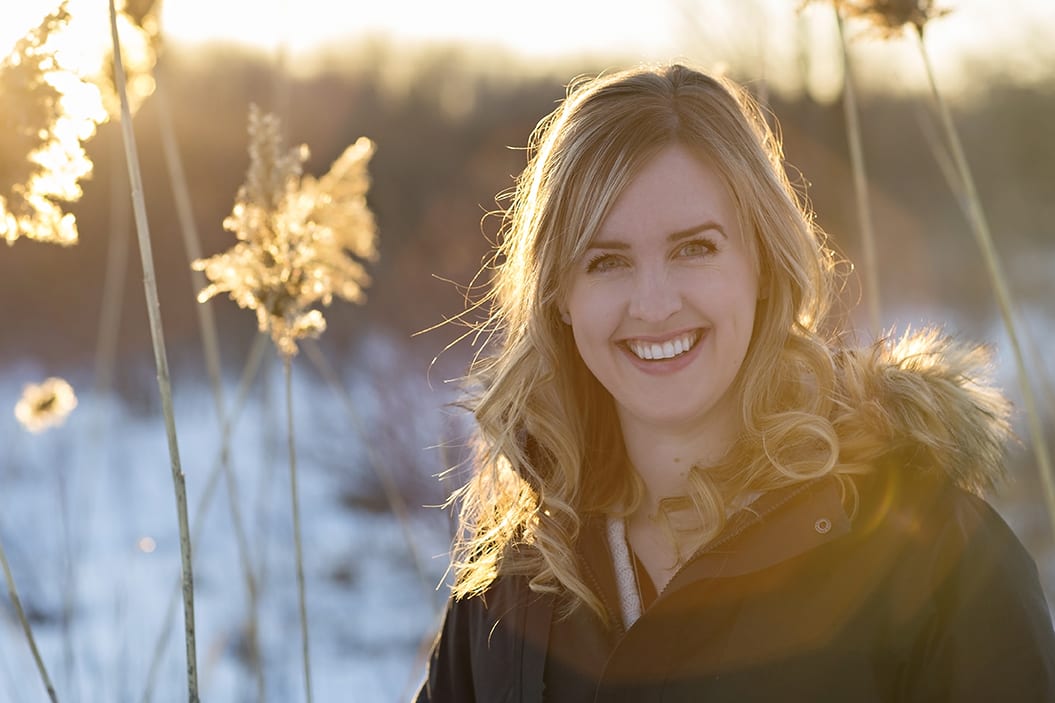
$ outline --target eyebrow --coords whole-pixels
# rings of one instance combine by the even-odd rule
[[[714,221],[709,220],[700,224],[670,233],[666,238],[668,243],[674,243],[686,239],[702,232],[712,230],[717,232],[727,239],[728,237],[721,224]],[[616,240],[610,240],[596,239],[591,242],[588,247],[590,249],[604,249],[625,250],[631,248],[627,242]]]

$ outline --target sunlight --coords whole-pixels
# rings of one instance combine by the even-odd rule
[[[64,68],[99,85],[106,111],[114,119],[119,111],[116,93],[110,82],[111,44],[107,3],[94,0],[68,0],[67,6],[71,19],[67,27],[53,38],[50,45],[54,50],[57,61]],[[119,14],[118,21],[125,70],[128,77],[128,91],[133,114],[154,89],[152,71],[156,58],[152,38],[141,28],[135,26],[127,15]],[[59,6],[59,0],[32,0],[22,3],[8,3],[0,12],[0,50],[7,56],[16,41],[40,21],[47,14]],[[124,2],[117,1],[118,12],[123,10]]]
[[[53,45],[61,64],[81,75],[90,75],[98,71],[102,55],[110,43],[108,28],[107,4],[87,0],[69,0],[67,8],[73,20],[60,36],[53,37]],[[9,53],[17,40],[41,21],[46,14],[55,10],[60,4],[58,0],[31,0],[22,3],[8,2],[0,12],[0,49],[5,56]]]
[[[29,29],[11,47],[0,63],[0,93],[11,112],[9,127],[0,137],[7,162],[0,183],[0,236],[9,244],[22,237],[66,245],[77,243],[77,230],[73,215],[63,212],[55,200],[74,201],[82,195],[78,180],[91,173],[92,165],[81,143],[94,134],[97,125],[107,120],[97,87],[66,68],[56,55],[56,40],[67,28],[68,15],[58,12],[38,19],[39,25]]]
[[[0,56],[8,56],[18,39],[33,27],[37,25],[46,13],[54,8],[57,3],[47,2],[40,0],[31,0],[27,2],[7,2],[0,11]]]
[[[0,16],[2,59],[0,63],[0,94],[9,113],[8,128],[0,137],[5,163],[0,176],[0,237],[9,244],[22,237],[67,245],[77,243],[78,235],[74,216],[64,212],[58,201],[75,202],[82,194],[79,181],[91,173],[93,166],[82,145],[95,134],[96,126],[119,115],[119,105],[112,79],[108,8],[95,0],[70,0],[66,3],[39,1],[8,6]],[[156,36],[127,15],[119,14],[118,21],[128,79],[129,101],[134,112],[154,90],[153,69],[156,59]],[[139,18],[145,24],[149,17]]]
[[[706,64],[738,58],[744,65],[758,64],[758,74],[778,85],[797,86],[807,69],[806,88],[821,100],[832,99],[840,82],[830,23],[820,17],[829,9],[816,2],[798,19],[796,0],[761,0],[732,4],[724,0],[674,0],[623,10],[595,0],[537,0],[528,11],[520,4],[462,0],[439,4],[410,0],[344,5],[321,0],[275,0],[243,1],[183,0],[162,4],[160,23],[167,39],[187,45],[226,42],[271,52],[284,48],[297,58],[323,46],[339,47],[364,36],[384,37],[396,42],[467,43],[504,50],[528,59],[604,54],[622,62],[681,58]],[[990,0],[947,0],[952,12],[929,26],[927,43],[943,81],[950,89],[968,86],[978,63],[1003,66],[1019,79],[1034,80],[1049,68],[1039,55],[1055,43],[1055,4],[1047,0],[1019,0],[1011,4]],[[99,74],[102,60],[108,62],[106,3],[93,0],[70,0],[70,13],[77,19],[61,50],[63,61],[83,75]],[[869,77],[882,85],[916,85],[917,69],[909,42],[882,43],[858,38],[853,47]],[[0,49],[5,49],[55,5],[55,0],[8,1],[0,12]],[[148,96],[154,87],[148,73],[154,59],[148,41],[135,34],[123,19],[122,35],[133,93]]]
[[[284,44],[293,53],[303,53],[324,44],[337,44],[369,34],[409,41],[470,42],[503,47],[525,56],[552,57],[557,55],[616,52],[652,59],[713,54],[715,47],[762,43],[776,71],[795,67],[795,11],[799,4],[793,0],[758,0],[731,5],[725,0],[673,0],[628,10],[593,0],[537,0],[528,11],[522,4],[461,0],[445,3],[427,3],[416,0],[341,5],[324,0],[270,0],[248,1],[182,0],[162,4],[161,25],[168,39],[189,44],[222,41],[273,51]],[[1055,37],[1055,4],[1047,0],[1020,0],[1006,3],[995,0],[947,0],[951,13],[929,28],[931,51],[946,71],[963,55],[999,56],[1021,70],[1037,72],[1041,64],[1024,56]],[[85,29],[77,32],[63,52],[69,66],[91,73],[97,71],[109,37],[106,27],[106,3],[93,0],[70,0],[70,12]],[[55,0],[8,1],[0,11],[0,49],[6,54],[13,42],[57,4]],[[809,32],[812,41],[820,32]]]
[[[552,56],[565,53],[647,51],[660,47],[673,50],[671,26],[675,15],[669,3],[658,3],[643,12],[628,13],[603,2],[540,0],[531,4],[487,2],[483,0],[457,0],[447,3],[428,3],[417,0],[397,0],[343,5],[322,0],[261,0],[250,5],[244,2],[215,3],[208,0],[184,0],[163,5],[162,27],[175,40],[191,43],[226,41],[272,51],[284,43],[294,53],[305,52],[324,44],[336,44],[367,35],[384,36],[396,41],[425,42],[468,42],[501,47],[529,56]]]

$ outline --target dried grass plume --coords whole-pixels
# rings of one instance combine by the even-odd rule
[[[268,331],[280,352],[289,357],[297,353],[297,339],[318,336],[325,328],[325,319],[315,304],[330,305],[334,296],[360,304],[370,280],[363,263],[377,258],[376,223],[365,199],[370,183],[367,166],[375,144],[363,137],[347,148],[322,178],[301,175],[308,151],[304,145],[287,151],[282,142],[279,119],[251,105],[249,117],[250,161],[246,181],[239,190],[231,215],[224,220],[224,227],[236,235],[238,242],[226,252],[191,263],[194,269],[204,272],[210,283],[197,297],[201,303],[224,291],[242,307],[255,310],[260,331]]]
[[[77,398],[71,385],[62,378],[50,377],[41,384],[27,384],[24,388],[23,395],[16,405],[14,412],[16,418],[26,430],[37,433],[61,424],[77,405]]]
[[[144,102],[152,95],[156,87],[154,72],[161,46],[160,17],[160,0],[117,0],[117,20],[121,46],[122,61],[126,80],[126,91],[131,112],[135,115]],[[120,116],[120,103],[113,73],[113,58],[112,47],[108,41],[100,53],[100,63],[91,70],[91,77],[101,90],[104,105],[111,119],[118,120]],[[83,31],[89,31],[87,25]]]
[[[836,7],[843,11],[847,17],[864,19],[870,21],[875,30],[884,38],[891,38],[897,36],[905,25],[911,25],[921,34],[929,21],[948,14],[951,10],[937,7],[934,0],[835,0]]]
[[[0,113],[0,238],[11,244],[21,237],[64,245],[75,244],[79,238],[74,215],[63,211],[61,203],[78,201],[82,193],[79,182],[91,173],[93,166],[82,145],[94,135],[98,124],[106,120],[99,89],[58,60],[55,44],[71,19],[64,2],[17,42],[0,64],[0,100],[4,106]]]

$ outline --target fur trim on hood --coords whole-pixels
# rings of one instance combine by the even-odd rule
[[[1010,404],[999,389],[991,385],[991,354],[986,347],[963,343],[933,328],[907,333],[898,340],[883,339],[866,348],[846,350],[837,357],[839,379],[833,423],[840,438],[840,463],[844,466],[875,466],[894,462],[927,471],[942,470],[959,486],[978,495],[994,487],[1007,476],[1003,462],[1004,448],[1010,436]]]

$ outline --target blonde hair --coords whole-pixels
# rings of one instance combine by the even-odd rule
[[[636,69],[573,84],[561,106],[538,125],[529,142],[529,159],[504,218],[486,295],[489,317],[480,327],[490,341],[469,371],[469,406],[477,421],[474,476],[456,494],[462,531],[454,549],[455,597],[481,594],[499,573],[526,576],[533,590],[564,595],[565,613],[583,602],[605,618],[599,598],[581,576],[573,547],[586,517],[608,513],[627,514],[637,508],[644,490],[638,476],[627,468],[612,399],[585,367],[559,314],[572,264],[581,257],[618,195],[644,163],[672,142],[686,147],[716,169],[733,198],[763,286],[750,346],[733,386],[741,400],[741,433],[721,464],[692,470],[689,495],[666,506],[672,510],[691,506],[701,517],[694,543],[707,542],[723,528],[728,501],[748,491],[763,491],[828,474],[837,466],[840,445],[831,421],[835,362],[824,330],[834,292],[835,259],[784,171],[782,148],[755,101],[737,84],[678,65]]]

